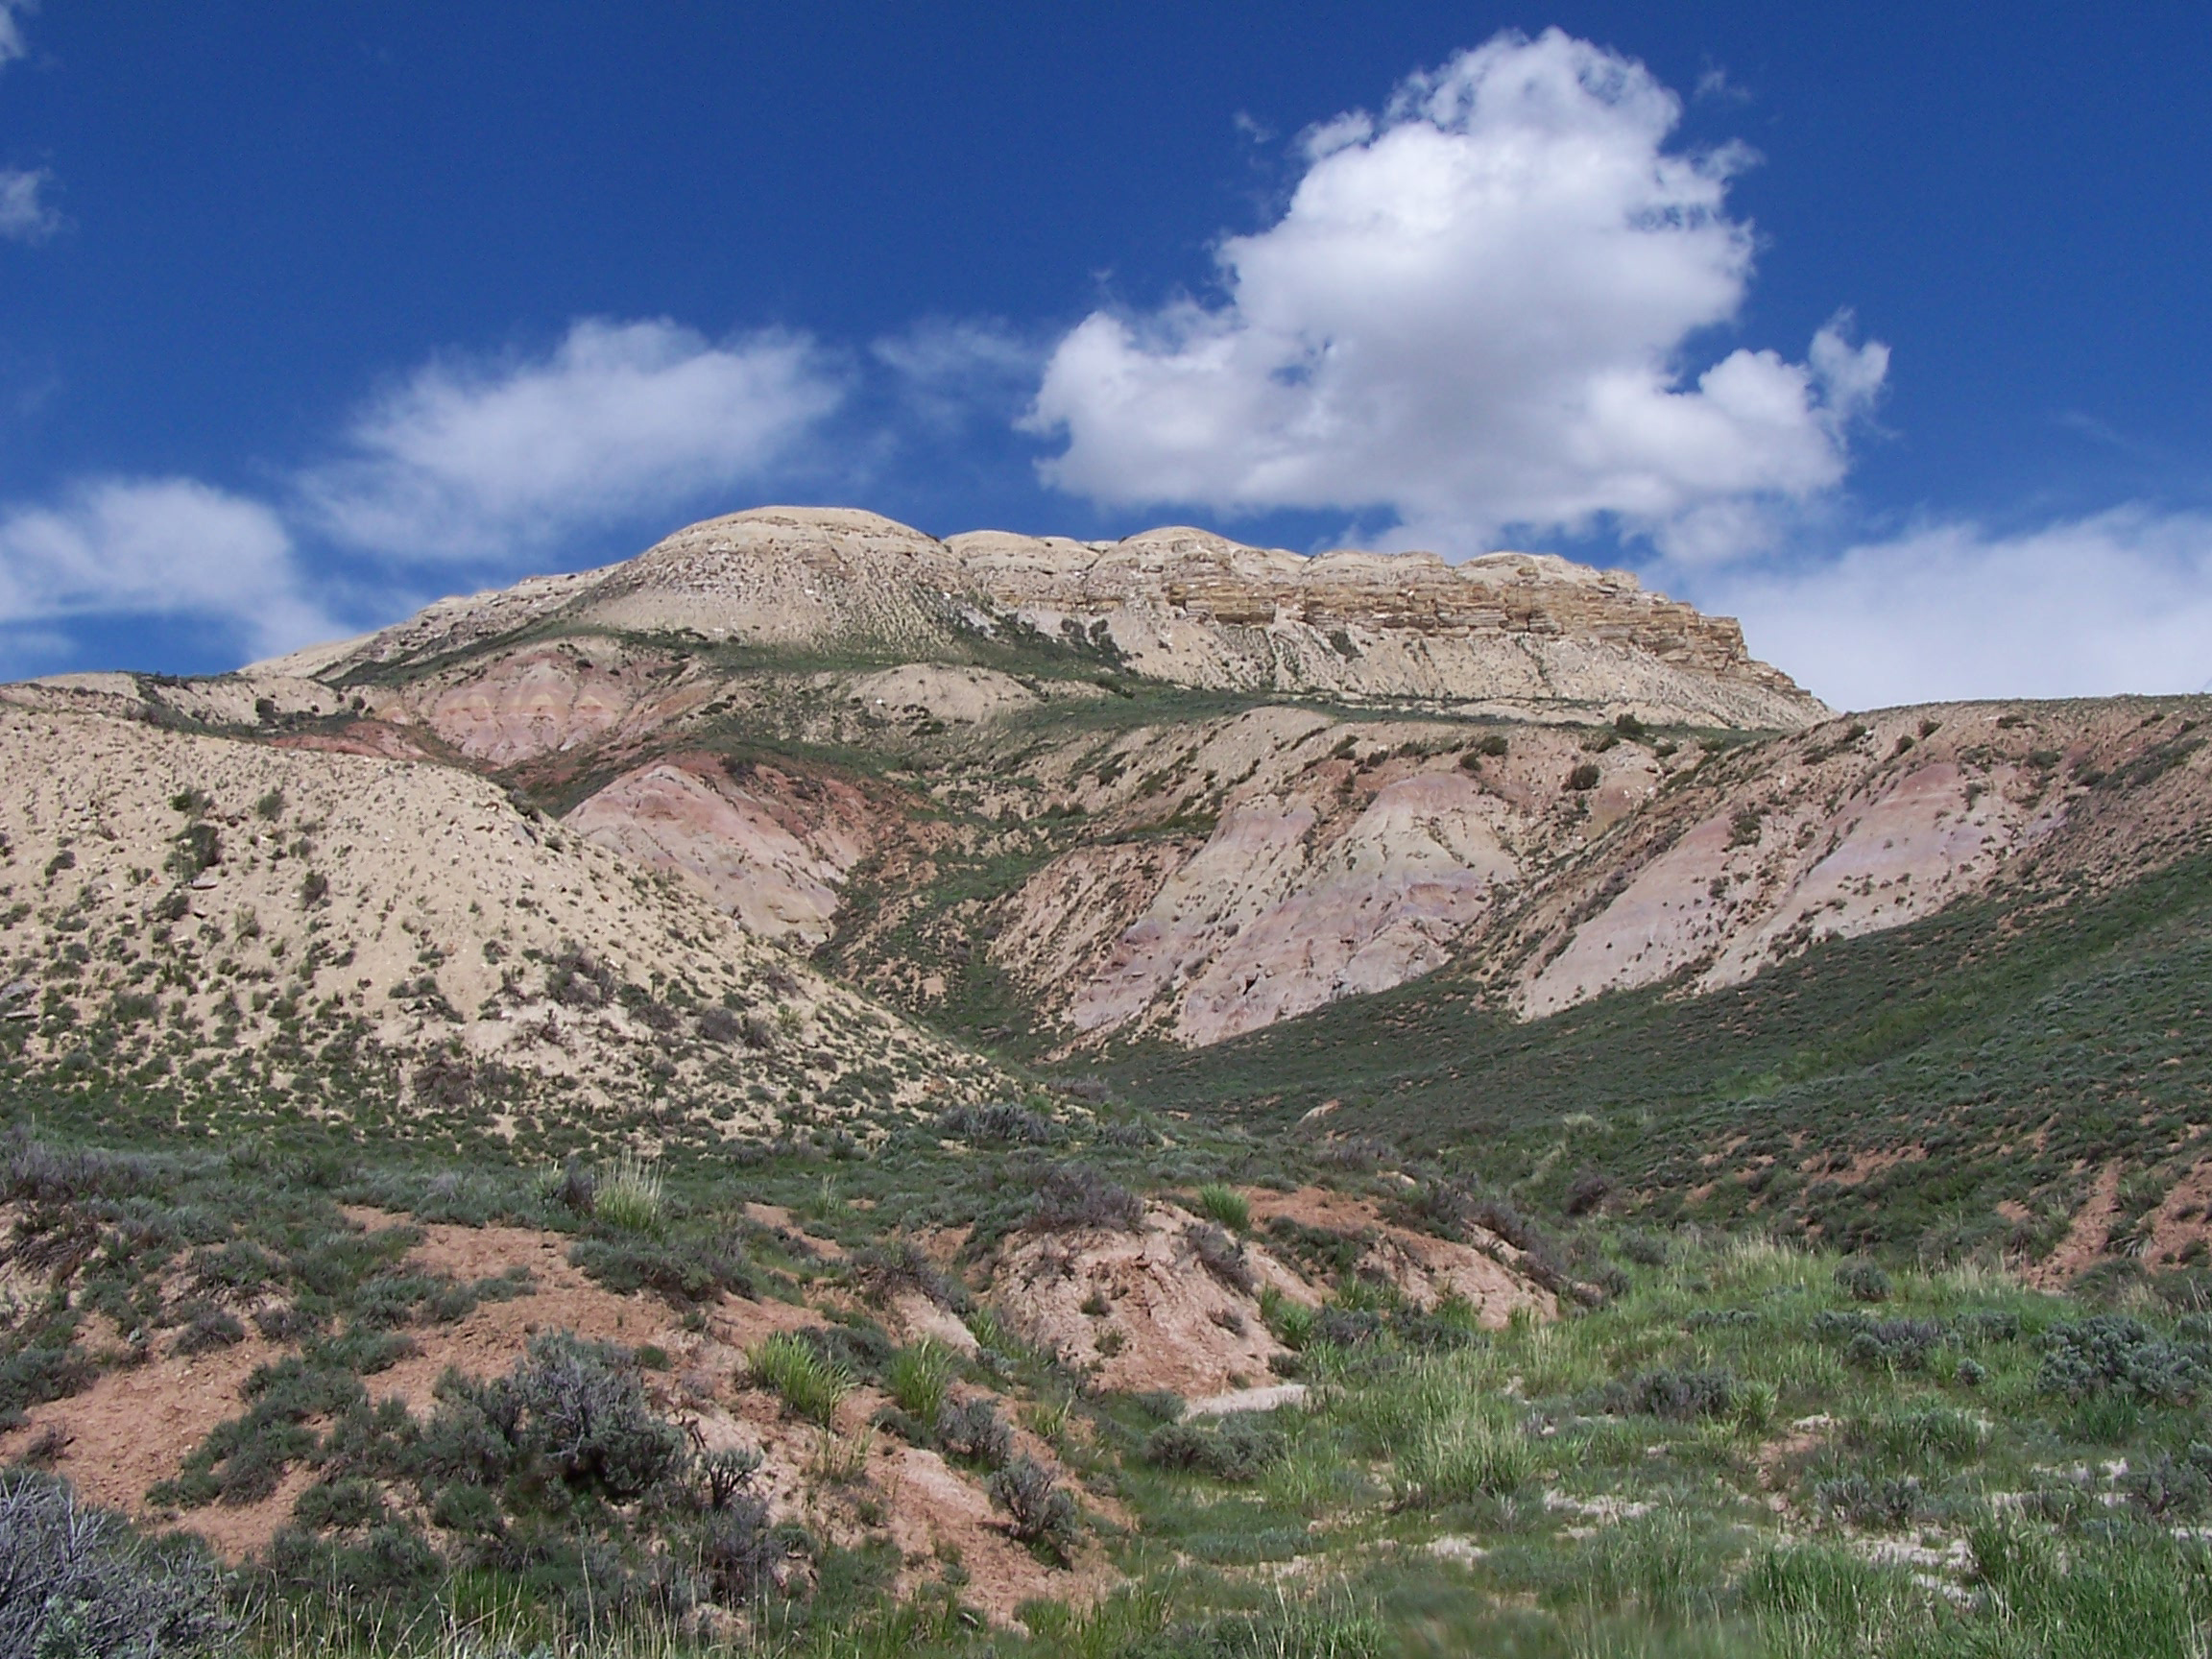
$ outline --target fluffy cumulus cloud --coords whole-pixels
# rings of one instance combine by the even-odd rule
[[[766,333],[719,344],[668,321],[576,322],[554,350],[540,358],[436,362],[421,369],[373,403],[352,424],[343,458],[304,472],[298,491],[304,520],[341,543],[401,560],[494,565],[557,546],[564,536],[643,512],[664,513],[710,493],[727,493],[790,457],[796,445],[844,397],[843,379],[824,353],[805,337]]]
[[[1096,312],[1063,338],[1049,359],[1026,423],[1066,443],[1042,468],[1048,483],[1108,503],[1189,502],[1227,512],[1288,507],[1394,512],[1403,525],[1392,541],[1475,553],[1513,527],[1577,530],[1607,521],[1684,560],[1727,557],[1758,546],[1775,510],[1835,487],[1846,471],[1848,428],[1880,391],[1887,364],[1882,345],[1852,345],[1841,323],[1820,331],[1802,363],[1767,350],[1737,349],[1692,374],[1686,344],[1739,315],[1753,266],[1752,233],[1726,209],[1727,185],[1747,153],[1669,151],[1681,104],[1639,64],[1553,30],[1535,39],[1504,36],[1401,86],[1381,117],[1343,115],[1307,134],[1305,171],[1278,223],[1219,246],[1224,300],[1180,301],[1149,313]]]
[[[1993,534],[1969,523],[1944,523],[1851,548],[1837,559],[1784,568],[1739,567],[1693,576],[1686,596],[1743,617],[1750,646],[1838,707],[1860,708],[1952,698],[2196,692],[2212,688],[2212,517],[2131,507],[2016,534]]]
[[[92,616],[181,619],[223,626],[253,656],[281,652],[336,631],[303,589],[290,536],[272,509],[192,479],[102,479],[81,484],[56,504],[14,507],[0,513],[0,623],[12,633],[48,634],[71,621]]]

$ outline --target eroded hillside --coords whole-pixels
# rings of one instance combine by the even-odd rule
[[[0,1011],[11,1064],[36,1070],[65,1092],[123,1086],[194,1115],[221,1105],[226,1118],[325,1117],[433,1138],[543,1130],[582,1144],[641,1126],[654,1137],[769,1137],[807,1121],[867,1133],[887,1119],[1004,1089],[989,1065],[911,1026],[743,929],[695,893],[544,819],[462,768],[238,740],[58,707],[0,703]]]
[[[1141,1039],[1202,1046],[1459,964],[1497,1008],[1538,1017],[1609,991],[1664,984],[1697,993],[1743,980],[1827,937],[1888,928],[2008,883],[2050,884],[2075,869],[2153,870],[2203,843],[2212,793],[2192,701],[1956,706],[1837,719],[1743,652],[1736,631],[1605,573],[1512,555],[1450,567],[1423,556],[1296,558],[1173,529],[1103,545],[980,533],[941,541],[865,513],[767,509],[696,525],[625,565],[442,604],[384,633],[211,682],[85,676],[16,695],[298,749],[421,759],[481,774],[635,865],[672,876],[720,913],[933,1022],[1034,1054],[1073,1053]]]

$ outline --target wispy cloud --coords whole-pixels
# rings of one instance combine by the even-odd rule
[[[42,243],[60,230],[64,223],[62,216],[45,199],[45,191],[52,181],[52,173],[45,169],[27,170],[0,168],[0,238],[29,244]]]
[[[1029,400],[1049,348],[1043,337],[1026,334],[1000,319],[928,319],[899,333],[879,338],[871,345],[871,355],[891,373],[897,400],[906,414],[937,433],[951,433],[978,420],[1009,421]]]
[[[1786,567],[1711,571],[1691,580],[1684,595],[1743,617],[1751,648],[1838,706],[1858,708],[1942,699],[2197,692],[2212,685],[2212,516],[2133,506],[2020,532],[1997,533],[1969,522],[1931,523],[1892,539],[1853,546],[1839,558]]]
[[[1278,223],[1220,245],[1223,301],[1180,301],[1148,313],[1095,312],[1061,340],[1046,370],[1027,424],[1066,443],[1042,468],[1048,483],[1108,504],[1193,503],[1227,512],[1287,508],[1391,511],[1404,526],[1393,540],[1461,553],[1483,550],[1507,527],[1577,531],[1609,521],[1682,559],[1734,556],[1767,540],[1771,509],[1828,492],[1845,476],[1850,428],[1882,389],[1887,349],[1852,344],[1842,322],[1819,332],[1805,361],[1742,349],[1693,373],[1683,355],[1693,335],[1737,319],[1752,276],[1753,233],[1727,213],[1728,180],[1750,159],[1740,147],[1692,155],[1668,150],[1681,102],[1637,63],[1553,30],[1535,39],[1505,36],[1403,84],[1380,118],[1350,111],[1305,135],[1306,170]]]
[[[308,592],[289,534],[269,506],[182,478],[104,479],[82,483],[52,503],[0,511],[0,626],[46,631],[86,617],[190,619],[226,628],[250,654],[268,656],[339,631]]]
[[[718,344],[666,320],[621,322],[593,319],[574,323],[559,345],[543,356],[442,360],[421,368],[357,416],[336,459],[305,469],[297,482],[302,521],[340,543],[401,561],[493,569],[558,546],[565,536],[645,511],[663,513],[738,489],[784,460],[845,396],[844,376],[830,357],[805,335],[762,332]]]
[[[0,0],[0,65],[24,57],[29,49],[21,29],[21,19],[36,11],[35,0]]]

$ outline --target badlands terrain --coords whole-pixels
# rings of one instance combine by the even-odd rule
[[[164,1606],[175,1651],[232,1627],[268,1651],[742,1650],[1136,1652],[2200,1652],[2212,1593],[2198,1523],[2212,1516],[2212,701],[2184,697],[1833,711],[1748,652],[1736,625],[1558,558],[1280,553],[1177,527],[1103,544],[984,532],[939,540],[861,511],[766,508],[692,525],[625,564],[444,602],[388,630],[205,680],[114,672],[0,686],[0,1052],[7,1068],[0,1450],[25,1515],[60,1488],[123,1515],[93,1563]]]

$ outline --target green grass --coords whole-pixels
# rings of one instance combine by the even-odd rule
[[[1241,1233],[1249,1230],[1251,1218],[1249,1201],[1232,1187],[1222,1183],[1205,1183],[1196,1191],[1196,1204],[1200,1213],[1233,1232]]]
[[[1307,1399],[1261,1423],[1274,1446],[1257,1467],[1200,1457],[1165,1468],[1143,1455],[1170,1407],[1091,1392],[978,1310],[986,1351],[966,1373],[1060,1447],[1070,1481],[1116,1503],[1103,1545],[1133,1587],[1094,1613],[1040,1606],[1027,1638],[974,1626],[951,1564],[903,1604],[886,1595],[892,1563],[809,1531],[781,1538],[808,1566],[727,1651],[757,1656],[1303,1653],[2023,1656],[2195,1652],[2212,1628],[2205,1551],[2173,1530],[2212,1523],[2212,1484],[2189,1476],[2206,1400],[2060,1381],[2052,1352],[2103,1352],[2071,1330],[2096,1306],[2025,1291],[1999,1271],[1893,1264],[1887,1302],[1856,1303],[1832,1252],[1688,1227],[1666,1233],[1655,1263],[1620,1249],[1630,1230],[1599,1220],[1561,1245],[1623,1262],[1612,1295],[1555,1323],[1416,1322],[1344,1272],[1326,1313],[1305,1312]],[[687,1559],[700,1525],[675,1488],[601,1493],[517,1464],[507,1483],[436,1497],[439,1515],[499,1515],[531,1555],[446,1539],[447,1564],[402,1531],[374,1542],[362,1528],[416,1501],[412,1458],[472,1455],[463,1418],[377,1416],[379,1346],[499,1287],[443,1286],[399,1268],[416,1234],[349,1230],[342,1204],[558,1228],[585,1242],[608,1225],[565,1210],[529,1159],[442,1185],[435,1167],[324,1163],[252,1145],[134,1157],[12,1154],[6,1197],[39,1210],[38,1227],[115,1235],[69,1272],[75,1301],[130,1330],[170,1306],[178,1284],[287,1303],[325,1297],[324,1325],[187,1466],[185,1509],[311,1474],[312,1548],[285,1582],[257,1580],[244,1652],[391,1655],[514,1651],[680,1655],[709,1649],[680,1619],[585,1594],[588,1544],[642,1598],[648,1562]],[[921,1132],[840,1167],[836,1225],[854,1240],[906,1238],[924,1215],[1019,1207],[1035,1155],[1022,1148],[942,1150]],[[796,1152],[743,1170],[678,1152],[662,1161],[661,1249],[710,1250],[742,1234],[766,1294],[844,1296],[845,1272],[743,1229],[743,1205],[819,1192],[820,1166]],[[895,1348],[854,1324],[761,1341],[749,1373],[807,1424],[831,1425],[860,1365],[922,1426],[962,1369],[933,1342]],[[1224,1187],[1290,1151],[1192,1124],[1178,1149],[1082,1143],[1118,1180],[1192,1192],[1182,1160],[1205,1160]],[[56,1305],[0,1334],[0,1387],[66,1391],[99,1369],[88,1334]],[[2137,1358],[2212,1362],[2212,1330],[2134,1296]],[[1872,1320],[1923,1333],[1926,1348],[1874,1363],[1852,1346]],[[847,1435],[812,1468],[823,1492],[858,1493]],[[1877,1550],[1924,1549],[1928,1558],[1887,1562]]]
[[[780,1332],[765,1338],[749,1351],[747,1358],[753,1376],[780,1394],[794,1414],[825,1428],[830,1427],[836,1408],[855,1385],[852,1372],[799,1336]]]
[[[931,1339],[926,1338],[894,1354],[885,1373],[885,1384],[898,1407],[927,1429],[934,1427],[946,1402],[957,1367],[950,1349]]]
[[[662,1178],[656,1166],[628,1150],[600,1168],[593,1203],[594,1217],[622,1232],[652,1234],[660,1229],[663,1214]]]

